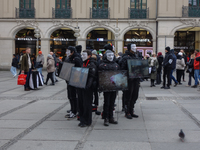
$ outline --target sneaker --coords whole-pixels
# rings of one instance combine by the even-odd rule
[[[65,118],[69,118],[72,113],[70,110],[70,113],[66,115],[65,114]]]
[[[197,88],[197,85],[193,85],[193,86],[190,87],[192,88]]]
[[[68,118],[68,120],[70,120],[76,118],[76,115],[73,113],[72,112]]]
[[[14,78],[18,75],[16,74],[12,77]]]
[[[109,123],[114,124],[118,124],[118,122],[114,120],[114,118],[110,119],[109,118]]]
[[[131,116],[134,118],[138,118],[139,116],[133,113],[131,113]]]
[[[71,110],[67,110],[67,113],[71,113]]]
[[[166,87],[163,89],[170,89],[170,87]]]
[[[128,114],[127,114],[124,116],[128,119],[132,119],[132,117],[130,113]]]
[[[179,85],[182,85],[182,83],[179,83]]]
[[[165,89],[165,86],[162,86],[161,89]]]
[[[176,87],[178,84],[179,83],[175,83],[174,87]]]
[[[79,125],[81,126],[79,127],[84,128],[82,127],[87,127],[87,125],[83,123]]]

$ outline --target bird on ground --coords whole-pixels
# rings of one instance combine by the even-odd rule
[[[182,132],[182,128],[179,133],[180,140],[183,142],[185,137],[185,135],[183,131]]]

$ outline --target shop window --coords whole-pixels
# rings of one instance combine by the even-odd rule
[[[33,9],[34,7],[34,0],[20,0],[20,8],[29,9]]]
[[[56,0],[56,9],[66,9],[71,7],[71,0]]]

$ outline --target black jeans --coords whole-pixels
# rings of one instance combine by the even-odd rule
[[[195,73],[189,73],[189,78],[188,85],[191,85],[192,84],[191,79],[192,81],[192,76],[195,81],[194,74]]]
[[[25,75],[27,75],[26,80],[26,82],[24,86],[25,90],[27,88],[31,88],[29,86],[29,82],[30,76],[32,69],[30,67],[28,72],[24,72]]]
[[[71,109],[72,113],[74,113],[76,116],[77,110],[77,101],[76,88],[72,86],[68,85],[67,86],[67,93],[70,104],[71,105]]]
[[[94,99],[93,104],[95,104],[95,106],[98,106],[99,102],[98,92],[96,88],[93,92],[94,96]]]
[[[79,92],[80,96],[78,104],[79,104],[79,110],[80,122],[87,125],[91,125],[92,121],[92,104],[93,90],[89,88],[90,89],[80,89]]]
[[[181,83],[181,77],[183,76],[184,70],[181,70],[177,69],[176,72],[177,79],[178,83]]]
[[[116,93],[115,91],[113,92],[104,92],[104,99],[103,112],[104,118],[111,119],[113,118],[113,113],[114,105],[116,97]]]
[[[53,73],[54,72],[50,72],[47,74],[46,85],[48,83],[49,77],[51,79],[52,83],[53,84],[54,84]]]
[[[166,75],[167,77],[167,86],[170,87],[170,81],[171,77],[170,79],[171,68],[164,68],[163,79],[163,85],[165,88],[166,84]]]
[[[161,72],[157,72],[157,74],[156,83],[159,84],[161,83]]]
[[[124,98],[125,102],[125,113],[127,113],[125,114],[134,113],[134,106],[138,98],[139,90],[139,83],[140,79],[129,79],[128,82],[128,90],[123,92],[125,93],[124,94],[125,98],[124,96],[125,100]]]

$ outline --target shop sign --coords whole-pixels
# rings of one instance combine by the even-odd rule
[[[30,41],[34,40],[31,38],[17,38],[17,40],[21,40]]]
[[[52,40],[57,41],[69,41],[69,39],[61,38],[55,38]]]
[[[104,41],[104,38],[97,38],[97,41]]]
[[[126,39],[126,42],[150,42],[150,40],[148,39],[138,39],[132,38],[134,39]]]
[[[174,49],[188,49],[188,47],[174,47]]]

